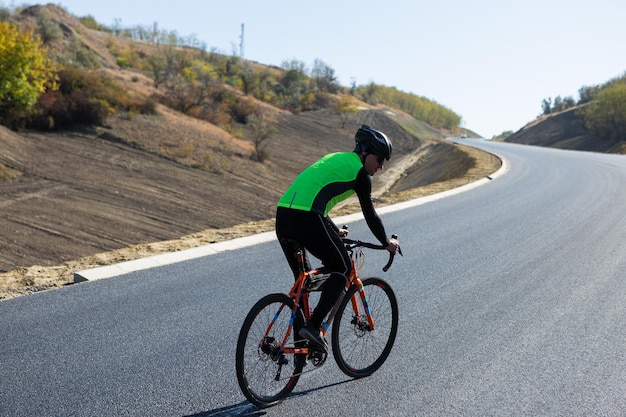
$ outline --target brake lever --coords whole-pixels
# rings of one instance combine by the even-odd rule
[[[390,254],[389,259],[387,263],[383,268],[383,272],[387,272],[391,266],[393,262],[395,257],[395,253],[391,253],[390,251]],[[402,257],[403,255],[400,246],[398,246],[398,251],[397,251]],[[397,236],[396,234],[392,234],[391,238],[397,240]]]
[[[393,262],[395,255],[394,253],[390,253],[389,259],[387,263],[383,268],[383,272],[387,272],[391,266]]]

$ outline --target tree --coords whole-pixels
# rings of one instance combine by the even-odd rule
[[[595,100],[587,104],[581,111],[586,127],[595,133],[600,139],[609,140],[619,140],[626,137],[626,84],[617,83],[603,89],[597,94]]]
[[[301,111],[310,110],[312,99],[309,93],[311,89],[309,85],[309,80],[305,73],[302,69],[292,67],[291,69],[287,69],[280,80],[279,84],[275,87],[275,91],[280,101],[278,104],[292,111]]]
[[[191,53],[185,48],[179,48],[168,43],[164,43],[163,45],[159,45],[156,51],[147,58],[147,66],[153,77],[155,88],[158,88],[171,79],[181,75],[185,70],[185,68],[192,65]]]
[[[335,71],[329,66],[320,59],[319,58],[314,61],[312,70],[311,71],[311,75],[318,89],[323,92],[334,93],[338,91],[337,79],[335,75]]]
[[[542,102],[542,114],[543,116],[563,111],[575,106],[576,102],[573,97],[569,96],[562,98],[560,95],[555,97],[553,103],[551,98],[544,99]]]
[[[30,109],[47,88],[55,87],[56,76],[52,62],[46,55],[47,51],[42,45],[40,38],[31,32],[21,32],[18,27],[6,22],[0,22],[0,123],[11,123]]]
[[[589,102],[593,100],[600,90],[600,86],[584,86],[579,89],[579,104],[583,104]]]
[[[286,60],[281,63],[281,68],[282,68],[287,71],[292,71],[292,70],[306,75],[307,69],[306,63],[302,61],[295,59],[293,59],[289,61]]]
[[[562,109],[563,111],[563,101],[560,95],[559,95],[554,98],[552,113],[553,112],[560,112]]]
[[[358,108],[354,99],[350,96],[344,95],[335,105],[335,110],[339,116],[342,123],[340,128],[344,128],[350,116],[358,112]]]
[[[259,82],[259,76],[255,72],[249,63],[245,61],[239,73],[239,77],[241,82],[241,89],[243,93],[247,96],[258,86]]]
[[[147,65],[153,77],[153,85],[157,90],[161,84],[166,81],[167,78],[170,74],[167,73],[167,61],[164,55],[158,53],[154,53],[147,58]]]
[[[548,99],[543,99],[542,104],[542,115],[549,115],[552,111],[552,99],[550,98],[546,98]]]
[[[253,115],[249,117],[249,124],[252,130],[254,146],[255,147],[254,156],[255,159],[260,162],[264,162],[269,155],[267,148],[266,142],[276,131],[276,129],[268,123],[266,119],[261,115]]]
[[[164,84],[167,98],[171,106],[182,113],[189,114],[195,109],[200,108],[207,104],[211,104],[212,96],[218,85],[216,78],[215,72],[211,65],[205,62],[198,60],[190,62],[189,66],[183,68],[182,73],[168,77]]]
[[[575,99],[571,96],[566,96],[563,100],[563,110],[568,109],[573,107],[577,104],[576,103]]]

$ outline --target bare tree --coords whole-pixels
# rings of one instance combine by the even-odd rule
[[[253,139],[255,149],[253,157],[260,162],[264,162],[269,155],[267,148],[267,140],[277,131],[274,127],[270,125],[266,119],[261,115],[253,114],[248,119],[248,123],[252,129]]]

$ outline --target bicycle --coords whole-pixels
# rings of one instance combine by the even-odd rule
[[[247,314],[239,334],[236,352],[236,374],[239,385],[246,398],[258,407],[263,408],[277,404],[293,391],[306,365],[310,362],[313,366],[307,373],[325,364],[327,353],[309,345],[307,339],[298,339],[298,330],[303,327],[310,318],[312,310],[309,300],[309,293],[318,291],[329,275],[321,268],[306,270],[304,248],[295,240],[286,240],[293,249],[300,266],[299,275],[288,294],[278,293],[270,294],[260,299]],[[382,366],[390,353],[396,337],[398,325],[398,304],[392,288],[385,280],[375,277],[360,279],[359,275],[364,263],[363,248],[382,250],[385,246],[344,238],[342,238],[352,260],[352,272],[341,296],[320,329],[324,337],[332,325],[331,345],[334,358],[341,371],[353,378],[362,378],[370,375]],[[395,254],[391,254],[382,271],[387,271],[393,262]]]

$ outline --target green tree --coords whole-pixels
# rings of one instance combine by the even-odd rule
[[[319,58],[314,61],[313,66],[311,72],[311,76],[317,87],[321,92],[336,93],[339,89],[337,82],[337,78],[336,78],[334,69],[329,66],[320,59]]]
[[[285,71],[283,75],[275,89],[276,94],[279,96],[279,105],[293,111],[303,111],[310,110],[312,99],[309,94],[311,89],[309,85],[309,79],[301,69],[293,68]]]
[[[579,100],[578,104],[583,104],[592,101],[600,90],[600,86],[584,86],[579,89]]]
[[[18,27],[6,22],[0,22],[0,122],[7,124],[11,123],[31,108],[48,87],[54,87],[56,77],[53,64],[47,56],[47,51],[42,45],[40,38],[30,32],[21,32]]]
[[[552,99],[550,98],[546,98],[548,99],[543,99],[542,104],[542,115],[549,115],[552,111]]]
[[[600,139],[609,140],[618,140],[626,137],[626,84],[622,83],[616,83],[601,90],[596,96],[594,100],[581,109],[581,113],[585,122],[585,126],[596,134]]]

